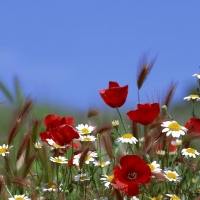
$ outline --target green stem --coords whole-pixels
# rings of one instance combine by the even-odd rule
[[[116,108],[118,113],[123,126],[125,133],[127,133],[126,127],[125,126],[121,115],[118,108]]]

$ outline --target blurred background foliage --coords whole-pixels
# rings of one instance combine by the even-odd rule
[[[110,108],[98,110],[98,115],[93,116],[90,122],[88,118],[88,113],[85,111],[77,110],[76,108],[68,107],[67,105],[64,107],[54,103],[50,102],[38,103],[36,99],[32,99],[33,101],[33,107],[27,119],[27,123],[25,124],[26,128],[22,132],[27,130],[29,124],[30,126],[31,121],[36,119],[41,121],[40,131],[44,131],[45,129],[43,122],[44,117],[49,114],[54,114],[62,116],[73,116],[75,120],[75,126],[81,123],[85,124],[89,122],[95,124],[95,126],[110,125],[112,121],[118,119],[117,113],[114,109],[110,109]],[[31,98],[31,96],[23,94],[23,92],[21,89],[20,82],[16,76],[13,80],[13,88],[8,88],[4,83],[0,81],[0,137],[1,143],[6,141],[8,132],[14,117],[18,110],[22,105],[26,98]],[[184,126],[187,121],[192,117],[192,102],[181,99],[177,102],[173,102],[173,98],[168,108],[170,115],[179,123]],[[133,108],[122,107],[120,109],[122,116],[127,124],[129,123],[126,113]],[[197,88],[195,84],[185,89],[187,90],[184,93],[188,95],[197,93]],[[195,114],[197,118],[200,118],[200,102],[195,102]],[[90,110],[87,111],[90,112]]]

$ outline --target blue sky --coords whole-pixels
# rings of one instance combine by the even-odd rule
[[[173,101],[182,101],[183,97],[188,96],[188,87],[196,84],[196,80],[192,75],[200,72],[200,1],[154,1],[128,0],[124,1],[98,0],[55,1],[51,0],[31,1],[19,0],[21,1],[0,1],[0,80],[13,89],[13,76],[18,76],[25,95],[29,94],[39,102],[47,102],[77,109],[87,109],[93,107],[106,107],[98,93],[98,89],[107,88],[109,81],[117,81],[121,86],[129,84],[129,93],[126,105],[135,108],[137,100],[136,75],[139,58],[145,52],[149,52],[149,59],[158,54],[157,60],[150,74],[141,91],[141,102],[145,103],[154,99],[167,88],[172,80],[179,83]],[[4,100],[4,96],[0,92],[0,99]]]

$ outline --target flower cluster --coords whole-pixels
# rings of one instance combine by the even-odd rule
[[[36,121],[32,124],[27,134],[24,134],[18,146],[13,141],[19,129],[16,124],[20,123],[23,115],[17,118],[16,123],[11,129],[7,144],[0,145],[0,153],[1,157],[5,162],[4,172],[0,179],[0,195],[10,200],[49,199],[95,199],[108,200],[112,199],[133,200],[175,200],[184,199],[197,200],[200,195],[200,157],[199,148],[197,143],[200,138],[200,120],[196,115],[194,106],[199,99],[199,94],[191,94],[183,99],[192,101],[192,116],[187,119],[183,125],[178,119],[174,119],[168,112],[169,105],[163,105],[160,101],[154,102],[138,103],[135,109],[128,110],[123,118],[119,109],[125,104],[128,94],[129,85],[121,86],[116,82],[109,82],[109,88],[99,90],[100,96],[108,107],[116,109],[117,114],[114,118],[109,120],[105,117],[102,124],[98,117],[98,112],[89,112],[87,122],[79,124],[75,122],[75,117],[70,116],[64,117],[54,114],[49,114],[44,117],[42,126]],[[138,92],[138,102],[140,102],[139,93],[145,80],[147,75],[152,67],[145,63],[140,72],[137,80]],[[12,158],[16,155],[16,163],[12,164]],[[166,104],[168,104],[170,95],[167,96]],[[195,74],[198,80],[200,79],[200,74]],[[13,143],[14,148],[11,148]]]

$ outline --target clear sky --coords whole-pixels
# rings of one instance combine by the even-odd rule
[[[24,94],[30,94],[40,102],[48,101],[56,104],[69,106],[78,109],[86,109],[93,107],[105,106],[97,90],[108,87],[108,81],[117,81],[121,86],[129,84],[129,93],[126,105],[135,108],[137,100],[136,78],[138,62],[141,55],[148,50],[150,59],[158,53],[157,61],[141,91],[142,97],[140,101],[144,103],[152,99],[156,99],[158,94],[167,88],[172,80],[179,83],[173,101],[182,101],[183,97],[188,96],[188,86],[196,84],[196,78],[191,76],[195,73],[200,73],[200,1],[184,1],[180,0],[172,1],[152,1],[130,0],[123,1],[115,0],[71,0],[35,0],[29,1],[25,0],[9,1],[0,1],[0,79],[12,90],[14,75],[19,78]],[[0,92],[0,99],[4,101],[4,97]]]

